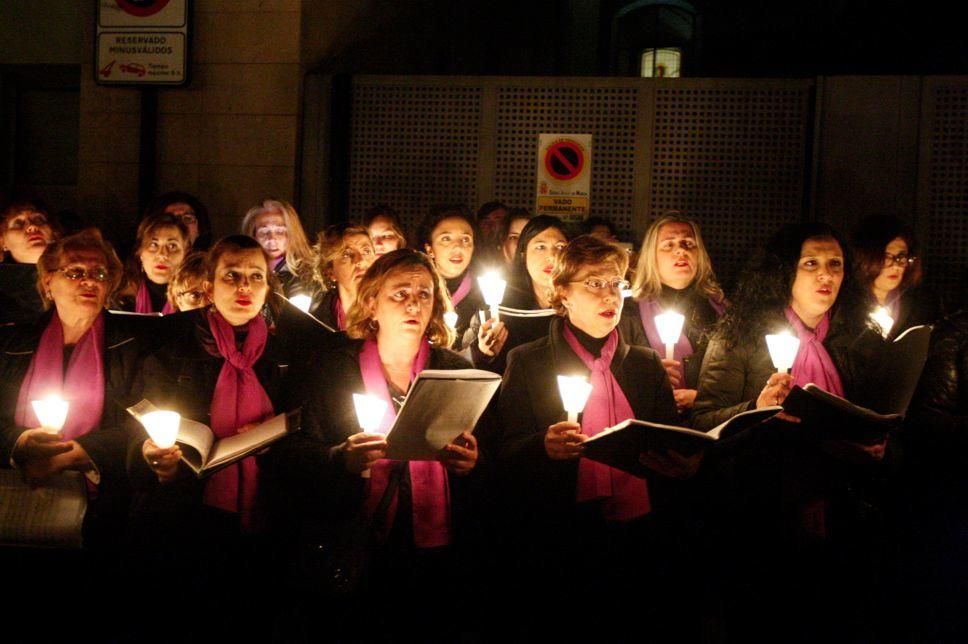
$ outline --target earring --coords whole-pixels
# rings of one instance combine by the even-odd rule
[[[368,322],[368,327],[371,331],[375,331],[374,332],[378,330],[378,325],[376,321],[372,318],[370,318]]]
[[[52,300],[52,294],[50,290],[46,290],[45,292],[45,296],[47,300]]]

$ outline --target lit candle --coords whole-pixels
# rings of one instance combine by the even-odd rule
[[[308,312],[310,307],[312,298],[308,295],[302,294],[296,294],[289,298],[289,301],[297,308],[304,312]]]
[[[380,427],[382,420],[387,408],[387,404],[385,400],[376,396],[365,394],[357,394],[353,393],[353,401],[359,425],[362,431],[369,433],[376,432]],[[364,478],[370,478],[370,470],[364,470],[361,475]]]
[[[507,283],[494,272],[488,272],[478,278],[479,285],[485,302],[490,307],[490,317],[497,321],[499,318],[499,305],[501,304]]]
[[[458,318],[458,314],[453,311],[448,311],[443,314],[444,320],[447,326],[455,330]]]
[[[882,306],[877,306],[870,314],[870,318],[879,328],[883,337],[887,338],[895,322],[888,309]]]
[[[54,395],[50,395],[41,400],[35,400],[31,403],[41,427],[49,432],[54,433],[60,432],[65,423],[69,407],[69,403],[58,396]]]
[[[180,424],[180,414],[172,411],[153,411],[145,414],[140,418],[153,442],[161,449],[167,449],[171,447],[175,444],[178,435]]]
[[[655,323],[661,340],[665,346],[666,358],[670,360],[674,359],[674,348],[678,341],[681,334],[684,323],[684,315],[678,313],[673,311],[668,311],[655,317]]]
[[[786,331],[779,334],[766,335],[766,339],[772,362],[779,373],[787,373],[791,369],[799,348],[800,340]]]
[[[577,423],[578,414],[582,412],[587,402],[589,396],[592,390],[592,385],[584,378],[580,376],[574,376],[570,377],[558,375],[557,378],[560,395],[565,409],[567,413],[567,420],[571,423]]]

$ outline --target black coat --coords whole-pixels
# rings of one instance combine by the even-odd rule
[[[96,509],[101,516],[117,518],[126,513],[129,494],[125,465],[127,442],[124,426],[127,415],[125,408],[137,401],[131,390],[141,357],[156,347],[164,336],[160,318],[106,314],[104,330],[104,408],[100,427],[76,439],[85,450],[98,469],[101,478]],[[49,312],[36,322],[9,328],[4,333],[0,355],[0,465],[7,466],[14,445],[25,428],[17,426],[14,419],[20,388],[43,333],[52,318]]]
[[[16,323],[22,323],[34,321],[43,314],[43,306],[37,287],[37,270],[35,264],[24,264],[13,262],[2,262],[0,266],[0,325]]]
[[[512,480],[509,490],[518,499],[513,505],[521,514],[510,519],[526,523],[535,522],[550,526],[568,520],[575,513],[578,460],[555,461],[546,456],[544,437],[548,427],[565,419],[556,378],[560,374],[588,375],[589,371],[563,338],[564,320],[554,317],[548,336],[517,348],[510,355],[499,401],[503,433],[500,440],[501,459]],[[621,337],[611,364],[611,370],[630,403],[637,419],[675,425],[677,412],[669,381],[657,353],[645,347],[628,345]]]

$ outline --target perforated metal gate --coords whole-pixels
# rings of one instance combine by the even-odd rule
[[[461,202],[473,209],[492,198],[532,210],[535,198],[536,149],[539,132],[591,133],[593,137],[591,211],[610,218],[629,240],[639,240],[653,214],[676,208],[696,217],[706,227],[719,273],[733,275],[750,249],[782,223],[803,217],[811,82],[688,79],[666,80],[629,79],[467,78],[361,77],[353,78],[349,202],[350,215],[356,217],[377,203],[387,203],[399,211],[408,225],[414,226],[433,204]]]
[[[928,281],[950,304],[964,303],[968,276],[968,166],[968,80],[937,78],[927,80],[923,94],[924,123],[922,132],[921,215],[926,219],[921,229],[924,240],[923,259]]]

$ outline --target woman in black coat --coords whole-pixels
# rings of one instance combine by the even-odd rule
[[[805,634],[815,628],[842,627],[846,637],[857,637],[876,624],[868,620],[878,608],[877,595],[870,586],[883,526],[883,486],[894,451],[886,438],[867,443],[823,437],[820,427],[801,427],[795,418],[783,415],[709,455],[707,464],[722,467],[720,518],[731,528],[735,554],[719,577],[746,582],[722,592],[736,602],[726,613],[739,636],[756,636],[741,629],[775,627],[773,620],[805,620]],[[851,278],[849,249],[831,227],[816,223],[786,226],[773,236],[747,269],[721,327],[706,350],[693,414],[693,427],[707,431],[741,411],[783,403],[794,384],[812,382],[837,395],[853,400],[866,381],[879,376],[864,371],[883,342],[877,333],[865,326],[866,313]],[[772,364],[764,336],[792,327],[801,340],[792,374],[778,373]],[[770,608],[746,613],[747,600]],[[809,601],[787,601],[791,593],[809,595]],[[751,589],[757,596],[740,600]],[[862,599],[845,597],[856,592]]]
[[[700,365],[711,334],[726,306],[725,296],[717,281],[698,226],[695,222],[676,213],[669,213],[653,221],[645,234],[633,280],[632,293],[634,300],[623,312],[631,320],[633,331],[626,339],[633,344],[643,344],[660,353],[669,376],[680,413],[688,414],[695,400]],[[666,358],[665,349],[656,327],[655,316],[670,311],[684,315],[684,324],[672,358]]]
[[[319,595],[339,594],[340,577],[333,562],[325,561],[334,539],[354,526],[369,525],[358,539],[373,540],[373,564],[362,580],[371,592],[360,597],[347,588],[350,599],[329,626],[352,640],[382,632],[425,638],[452,635],[448,629],[474,628],[470,610],[440,609],[457,584],[466,583],[457,553],[465,534],[465,522],[478,473],[478,440],[469,428],[441,452],[439,461],[414,462],[386,460],[384,433],[403,400],[415,375],[424,369],[466,369],[469,363],[446,348],[454,334],[442,321],[449,304],[443,282],[426,256],[408,248],[386,253],[370,267],[359,286],[358,299],[349,313],[346,344],[329,352],[326,369],[313,379],[303,413],[303,429],[273,456],[285,472],[292,499],[299,499],[308,550],[319,555],[318,561],[299,566],[310,578],[303,619],[307,629],[312,629]],[[385,412],[380,433],[362,433],[355,411],[352,395],[364,393],[391,401],[394,413]],[[435,615],[431,626],[419,618],[426,610]]]
[[[581,458],[584,439],[629,417],[669,424],[675,423],[677,416],[671,388],[658,355],[649,348],[629,346],[618,332],[628,255],[616,246],[586,235],[571,242],[558,258],[553,274],[553,304],[561,316],[553,319],[548,336],[512,350],[500,396],[502,431],[500,445],[507,507],[504,519],[511,568],[523,576],[510,585],[522,592],[517,603],[538,609],[520,616],[537,633],[562,626],[542,611],[546,598],[561,611],[560,601],[579,601],[590,609],[611,604],[618,616],[611,627],[599,629],[567,620],[567,628],[605,637],[625,634],[629,624],[621,615],[632,606],[658,620],[659,604],[652,591],[663,585],[656,559],[651,559],[657,543],[652,501],[653,483],[662,478],[687,478],[696,472],[700,457],[685,458],[672,452],[643,453],[639,459],[657,475],[648,481]],[[561,421],[565,416],[557,384],[557,375],[588,375],[594,388],[580,424]],[[619,589],[636,588],[634,598]],[[595,624],[607,623],[612,617],[593,620]]]
[[[186,612],[184,628],[206,633],[266,633],[278,607],[258,598],[262,589],[274,584],[271,499],[272,469],[261,467],[260,456],[250,456],[200,480],[182,461],[180,447],[158,448],[141,427],[133,427],[128,469],[135,493],[132,527],[132,570],[166,570],[151,586],[152,597],[160,602],[166,593],[186,594],[194,610]],[[209,272],[205,287],[214,305],[175,315],[171,321],[189,328],[145,358],[138,377],[137,393],[161,409],[170,410],[211,427],[217,439],[241,433],[278,414],[298,407],[299,363],[266,323],[261,313],[272,284],[266,254],[254,239],[239,235],[221,239],[209,252]],[[253,620],[238,620],[237,614],[253,613]],[[158,637],[172,637],[170,630]]]

